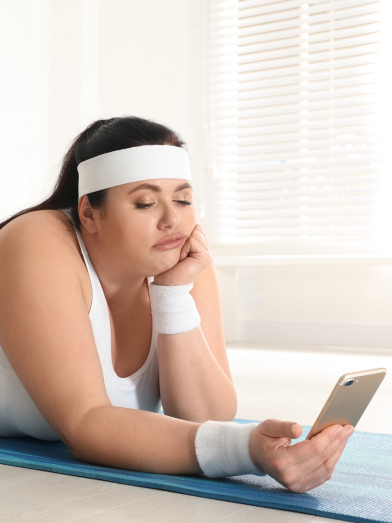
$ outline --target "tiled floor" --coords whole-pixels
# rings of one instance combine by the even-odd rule
[[[156,490],[46,472],[0,465],[0,523],[28,522],[51,523],[68,523],[76,521],[83,523],[136,522],[196,522],[211,523],[240,521],[244,523],[260,522],[267,523],[324,523],[336,521],[304,514],[256,507]],[[227,347],[239,400],[238,417],[260,420],[271,417],[295,421],[307,425],[311,425],[328,396],[338,377],[346,372],[386,366],[390,371],[357,427],[357,430],[392,433],[392,418],[390,406],[392,395],[392,353],[387,351],[360,352],[352,350],[323,347],[302,347],[246,345],[231,345]]]

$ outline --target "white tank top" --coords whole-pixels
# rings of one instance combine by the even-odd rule
[[[129,377],[121,378],[114,372],[111,355],[111,332],[109,312],[107,302],[100,281],[89,257],[82,235],[75,227],[76,233],[92,285],[92,304],[89,314],[97,350],[102,368],[105,386],[109,398],[113,406],[117,406],[155,412],[159,412],[161,405],[160,398],[158,368],[157,338],[158,334],[153,325],[150,349],[147,359],[141,368]],[[31,436],[39,439],[56,441],[61,439],[51,427],[39,411],[11,366],[4,352],[0,346],[0,436],[6,437],[21,436]],[[154,277],[148,277],[149,286]],[[68,210],[63,211],[70,217]]]

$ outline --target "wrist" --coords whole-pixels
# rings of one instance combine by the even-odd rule
[[[164,286],[155,284],[150,285],[150,298],[154,327],[158,333],[165,334],[177,334],[187,332],[194,329],[202,323],[195,302],[189,292],[193,287],[193,283],[185,285]]]
[[[152,283],[158,286],[174,286],[187,285],[194,282],[180,282],[176,280],[165,278],[154,277],[154,279]]]
[[[253,446],[254,439],[256,435],[256,431],[257,427],[255,427],[252,431],[250,435],[249,442],[249,454],[251,459],[255,466],[256,466],[259,468],[256,462]]]
[[[196,434],[195,443],[196,455],[200,466],[204,474],[209,477],[226,477],[251,474],[258,475],[265,475],[265,473],[259,469],[250,456],[249,442],[251,433],[258,423],[240,424],[233,422],[225,422],[207,421],[200,426]]]
[[[166,286],[171,284],[160,280],[158,279],[160,278],[154,277],[154,279],[152,283],[152,284],[160,286]]]

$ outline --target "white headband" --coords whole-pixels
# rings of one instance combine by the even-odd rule
[[[142,180],[168,178],[192,181],[188,155],[187,151],[181,147],[166,145],[145,145],[115,151],[103,154],[80,163],[77,168],[79,173],[79,198],[86,194],[124,184]]]

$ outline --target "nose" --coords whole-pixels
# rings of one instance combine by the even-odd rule
[[[162,210],[162,214],[159,221],[158,228],[162,229],[169,228],[176,228],[180,221],[180,215],[176,211],[174,207],[173,203],[168,203],[163,206]]]

